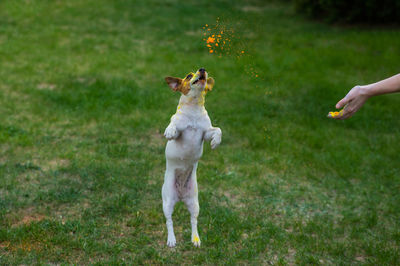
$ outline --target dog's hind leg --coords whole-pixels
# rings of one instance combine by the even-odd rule
[[[163,201],[163,208],[164,214],[166,218],[166,223],[168,232],[167,245],[170,247],[174,247],[176,244],[176,240],[173,227],[172,215],[175,203],[176,202],[170,201]]]
[[[184,200],[185,203],[190,213],[191,217],[191,227],[192,231],[191,240],[193,244],[197,247],[200,247],[201,242],[200,239],[197,228],[197,220],[199,213],[198,191],[196,176],[196,171],[195,173],[197,167],[196,166],[193,172],[192,180],[193,184],[192,183],[193,188],[192,192],[192,196],[185,199]]]
[[[168,234],[167,245],[170,247],[174,247],[176,244],[176,240],[173,227],[172,215],[174,208],[175,205],[177,201],[176,192],[171,182],[167,182],[170,181],[171,180],[165,179],[168,180],[164,184],[162,188],[163,210],[166,219],[166,223]]]
[[[191,198],[186,200],[185,202],[189,211],[191,215],[191,227],[192,231],[191,240],[194,245],[194,246],[199,247],[201,243],[197,228],[197,218],[199,214],[199,205],[197,195],[195,198]]]

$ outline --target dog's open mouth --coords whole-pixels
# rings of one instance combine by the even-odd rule
[[[191,84],[195,84],[198,83],[200,81],[205,82],[205,76],[206,75],[202,74]]]

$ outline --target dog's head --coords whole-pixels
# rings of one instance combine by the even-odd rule
[[[204,91],[205,93],[212,90],[214,84],[214,80],[212,77],[208,77],[208,74],[204,68],[201,68],[195,73],[190,72],[184,79],[173,77],[166,77],[165,79],[170,88],[174,91],[180,91],[183,95],[193,96],[200,95]]]

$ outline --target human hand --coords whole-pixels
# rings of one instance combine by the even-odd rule
[[[367,91],[367,87],[363,86],[355,86],[349,91],[347,95],[336,104],[336,108],[339,109],[343,107],[345,107],[339,112],[330,112],[328,115],[329,118],[338,119],[343,120],[349,118],[355,114],[362,106],[370,96],[368,95]]]

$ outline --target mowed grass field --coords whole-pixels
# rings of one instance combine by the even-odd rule
[[[399,72],[400,52],[400,29],[331,26],[308,20],[296,14],[287,3],[261,1],[95,0],[73,1],[5,0],[0,2],[0,264],[249,264],[370,264],[377,265],[400,264],[400,95],[393,94],[370,99],[354,117],[346,121],[329,120],[325,116],[353,85],[375,82]],[[206,99],[206,107],[214,125],[223,129],[223,143],[215,151],[206,143],[198,171],[200,209],[199,230],[202,248],[194,248],[190,241],[190,218],[184,204],[177,204],[173,217],[178,246],[173,249],[166,247],[166,230],[161,199],[161,189],[165,167],[164,149],[166,142],[162,134],[176,108],[179,96],[166,86],[164,76],[182,76],[204,66],[217,83]],[[245,50],[243,57],[210,55],[203,39],[203,25],[213,26],[218,18],[236,32],[231,45]],[[258,78],[248,72],[251,67],[257,70]]]

